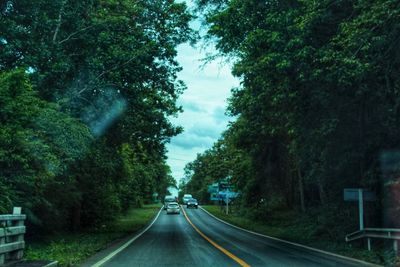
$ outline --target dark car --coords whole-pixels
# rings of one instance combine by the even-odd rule
[[[192,198],[188,200],[187,203],[187,208],[192,208],[192,207],[197,209],[198,207],[198,201],[196,199]]]

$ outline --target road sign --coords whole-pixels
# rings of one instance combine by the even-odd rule
[[[216,183],[213,184],[208,186],[208,191],[207,189],[208,193],[212,194],[210,193],[217,193],[218,191],[218,184]]]
[[[375,195],[372,191],[368,191],[364,189],[360,188],[347,188],[345,189],[344,190],[344,200],[347,201],[358,201],[359,211],[359,229],[362,230],[364,229],[364,210],[363,205],[364,201],[372,201],[376,199]]]
[[[19,207],[13,207],[13,214],[16,215],[20,215],[21,213],[21,209],[23,208]]]
[[[359,199],[359,188],[345,188],[344,191],[344,201],[358,201]],[[362,197],[364,201],[375,201],[376,199],[374,192],[363,189],[361,189],[363,194]]]

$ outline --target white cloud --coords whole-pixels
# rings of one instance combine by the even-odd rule
[[[185,131],[179,136],[172,138],[171,143],[167,145],[168,151],[168,161],[175,179],[179,180],[184,174],[183,170],[185,165],[196,158],[196,155],[211,147],[225,129],[228,122],[233,120],[225,115],[226,101],[230,94],[230,90],[239,85],[239,81],[230,74],[230,66],[226,65],[221,65],[218,61],[212,62],[204,66],[202,61],[206,56],[207,52],[198,47],[194,48],[187,44],[183,44],[178,49],[178,55],[177,59],[183,68],[182,72],[179,73],[178,78],[184,81],[188,88],[178,101],[185,111],[176,118],[172,118],[173,123],[183,126]],[[214,47],[209,47],[208,51],[213,51]]]

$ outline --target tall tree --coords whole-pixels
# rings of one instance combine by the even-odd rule
[[[324,218],[346,216],[343,212],[342,192],[344,187],[367,187],[381,195],[383,184],[379,162],[383,150],[399,148],[398,99],[399,55],[395,48],[399,42],[398,2],[386,0],[376,1],[261,1],[257,0],[235,1],[198,0],[196,5],[208,28],[208,40],[215,41],[220,55],[231,59],[235,62],[232,72],[243,81],[241,87],[233,90],[228,110],[239,119],[229,127],[237,138],[229,140],[232,147],[244,151],[251,159],[251,175],[241,181],[242,188],[253,195],[244,204],[256,203],[262,198],[277,199],[288,208],[299,208],[304,211],[307,207],[321,208]],[[381,206],[376,205],[375,213],[379,214]],[[380,224],[379,219],[368,223]]]
[[[29,79],[38,102],[48,104],[51,108],[38,111],[39,120],[28,114],[29,122],[19,122],[19,117],[9,118],[9,125],[20,125],[22,131],[35,140],[39,133],[46,137],[44,146],[26,159],[28,167],[33,169],[29,175],[45,178],[36,162],[62,170],[50,172],[53,182],[48,186],[40,186],[41,195],[49,195],[51,199],[40,200],[41,206],[28,217],[42,222],[55,211],[59,212],[57,218],[66,223],[50,223],[54,227],[78,229],[81,225],[86,226],[109,219],[109,214],[117,214],[129,205],[139,205],[149,199],[154,191],[164,192],[171,179],[165,160],[165,145],[171,137],[179,133],[181,128],[172,124],[168,119],[182,110],[175,101],[185,88],[185,84],[177,79],[177,73],[181,69],[176,60],[176,47],[183,42],[194,40],[193,33],[188,24],[192,17],[186,9],[186,4],[168,0],[146,1],[63,0],[45,1],[6,0],[0,3],[0,71],[6,73],[17,68],[26,71],[25,80]],[[34,190],[35,184],[28,179],[17,179],[22,164],[15,162],[7,165],[2,171],[7,173],[8,183],[0,182],[0,186],[9,192]],[[35,202],[35,194],[25,194],[24,208]],[[21,150],[14,153],[19,159],[29,144],[21,144]],[[8,194],[0,198],[1,205],[10,205]],[[30,103],[24,100],[21,104],[21,110],[30,110]],[[0,95],[0,101],[7,101],[19,107],[13,100]],[[36,128],[29,132],[33,119]],[[68,194],[72,195],[68,201],[63,197]],[[4,153],[11,152],[4,146]],[[57,194],[64,189],[66,194]],[[7,131],[4,136],[11,135]]]

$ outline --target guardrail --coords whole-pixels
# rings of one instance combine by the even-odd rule
[[[360,230],[353,233],[349,234],[345,237],[346,242],[349,242],[354,241],[360,239],[367,238],[367,243],[369,252],[371,249],[371,240],[372,238],[381,239],[388,239],[393,240],[393,248],[397,255],[399,251],[399,247],[398,243],[400,239],[400,229],[386,228],[365,228],[362,230]]]
[[[23,250],[25,246],[24,238],[25,230],[24,222],[26,218],[26,215],[20,214],[21,208],[14,208],[13,214],[0,215],[0,266],[4,264],[8,260],[18,260],[22,259],[23,255]]]

